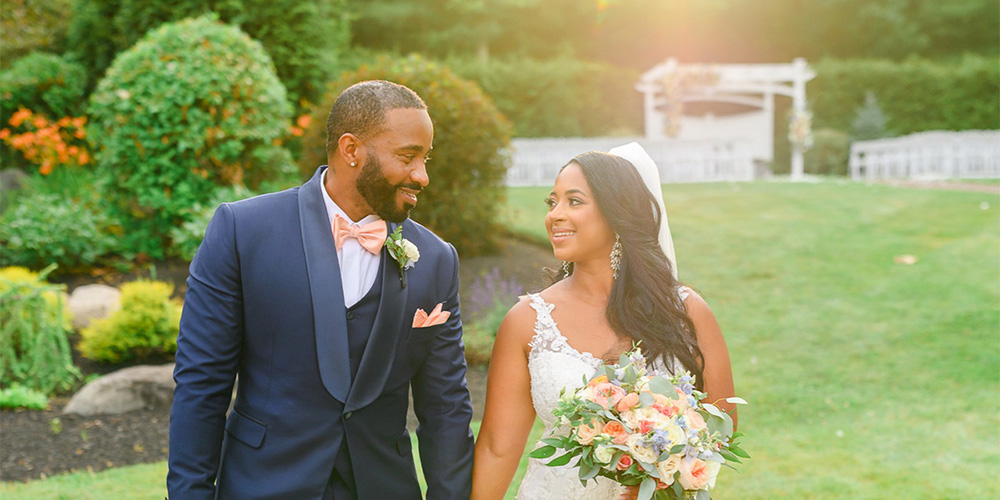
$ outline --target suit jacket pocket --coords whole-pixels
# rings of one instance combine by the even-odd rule
[[[412,342],[419,342],[428,340],[433,338],[447,329],[448,323],[446,322],[441,324],[422,328],[411,328],[409,340]]]
[[[267,429],[265,425],[258,421],[244,414],[238,410],[234,409],[230,415],[226,425],[226,430],[228,434],[237,440],[253,448],[258,448],[262,445]]]

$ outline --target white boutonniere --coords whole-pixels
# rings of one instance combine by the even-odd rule
[[[400,225],[386,238],[385,247],[391,256],[397,263],[399,268],[402,287],[406,288],[406,270],[411,269],[419,259],[420,255],[418,247],[408,240],[402,237],[402,225]]]

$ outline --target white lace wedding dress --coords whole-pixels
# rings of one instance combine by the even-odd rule
[[[566,428],[555,429],[556,418],[552,413],[564,387],[580,387],[584,375],[588,378],[594,374],[603,361],[589,353],[582,353],[573,348],[559,330],[551,315],[554,305],[547,303],[537,294],[529,294],[531,307],[536,311],[535,334],[529,344],[528,366],[531,380],[531,393],[534,409],[545,426],[544,436],[548,437],[557,432],[566,432]],[[609,479],[599,477],[589,482],[585,488],[581,483],[574,462],[562,467],[550,467],[544,464],[552,458],[543,460],[531,459],[517,493],[517,500],[614,500],[622,488]],[[678,291],[683,301],[688,293],[687,287],[681,287]]]

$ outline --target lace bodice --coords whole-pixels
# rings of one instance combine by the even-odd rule
[[[584,377],[590,378],[602,364],[602,360],[589,353],[582,353],[573,348],[559,330],[551,315],[554,305],[547,303],[537,294],[529,294],[530,305],[536,312],[535,333],[529,344],[528,364],[532,402],[537,415],[544,424],[546,437],[566,430],[555,428],[556,420],[552,412],[563,388],[581,386]],[[577,468],[571,466],[549,467],[539,460],[529,459],[528,467],[517,494],[517,500],[613,500],[621,487],[612,481],[602,478],[588,482],[586,489],[579,481]],[[682,287],[679,292],[683,301],[687,296],[688,290]]]

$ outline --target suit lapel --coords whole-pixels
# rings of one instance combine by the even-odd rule
[[[383,247],[382,264],[382,288],[378,311],[374,320],[371,333],[359,366],[356,379],[345,404],[345,411],[352,411],[366,406],[376,399],[384,387],[394,359],[399,339],[404,327],[407,289],[402,287],[400,282],[398,264]],[[390,234],[395,230],[398,224],[388,223],[388,230]]]
[[[311,291],[318,365],[323,385],[330,394],[339,401],[346,402],[351,382],[346,316],[340,271],[329,219],[320,189],[323,167],[320,167],[311,179],[299,189],[299,217],[308,278]]]

